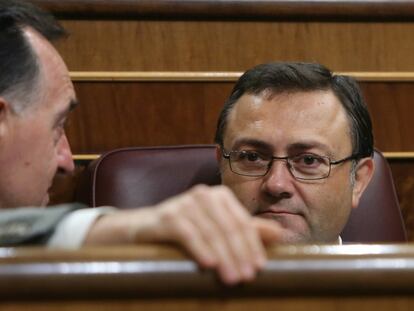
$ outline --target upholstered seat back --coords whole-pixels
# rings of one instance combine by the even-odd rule
[[[185,146],[138,148],[128,148],[115,150],[105,154],[89,166],[86,179],[82,184],[81,200],[92,207],[107,205],[115,206],[123,209],[141,207],[155,204],[165,199],[182,192],[197,184],[215,185],[220,184],[220,177],[215,156],[215,148],[211,145],[193,145]]]
[[[199,183],[210,185],[220,184],[220,179],[215,154],[215,147],[211,145],[193,145],[185,146],[142,148],[131,148],[115,150],[104,155],[89,166],[87,175],[82,185],[80,200],[93,207],[105,205],[112,205],[121,208],[132,208],[153,205],[167,198],[182,192]],[[397,242],[406,240],[405,231],[395,190],[388,164],[380,152],[376,151],[374,157],[376,168],[374,176],[363,196],[358,208],[352,211],[350,219],[341,236],[344,242]]]

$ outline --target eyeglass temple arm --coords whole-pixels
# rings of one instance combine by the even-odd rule
[[[356,160],[360,158],[361,158],[360,154],[353,154],[349,156],[343,159],[342,159],[335,161],[330,161],[331,166],[332,165],[335,165],[345,162],[349,160]]]

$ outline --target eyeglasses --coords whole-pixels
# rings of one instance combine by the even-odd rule
[[[327,178],[330,174],[331,166],[340,164],[346,161],[361,158],[357,153],[340,160],[332,161],[328,156],[322,156],[311,153],[304,153],[293,156],[277,157],[269,155],[265,155],[253,150],[242,150],[240,151],[231,151],[228,153],[223,152],[223,158],[228,159],[231,171],[236,174],[246,176],[258,177],[266,175],[272,166],[274,160],[283,160],[287,162],[287,166],[291,174],[298,180],[315,180]]]

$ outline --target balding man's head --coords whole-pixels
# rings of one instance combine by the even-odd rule
[[[66,65],[50,41],[65,33],[52,17],[29,4],[11,0],[0,0],[0,160],[0,170],[2,174],[0,181],[0,208],[46,205],[49,200],[48,192],[56,172],[71,172],[74,168],[70,147],[66,136],[64,127],[68,114],[77,102],[73,86]]]
[[[0,45],[2,48],[0,50],[0,97],[10,103],[10,107],[15,113],[19,113],[32,104],[36,102],[35,97],[39,84],[40,69],[37,57],[25,34],[25,29],[30,28],[41,34],[41,36],[50,41],[60,38],[66,34],[64,30],[51,15],[28,3],[12,0],[0,0]]]

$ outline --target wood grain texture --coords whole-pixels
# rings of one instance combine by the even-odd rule
[[[382,151],[409,151],[414,150],[414,140],[412,135],[414,132],[414,107],[412,99],[412,95],[414,91],[414,82],[362,82],[361,86],[372,117],[375,141],[375,145]]]
[[[146,299],[179,298],[206,299],[230,299],[252,297],[260,298],[267,297],[319,295],[334,295],[341,297],[364,295],[380,296],[384,294],[400,296],[414,292],[413,288],[407,285],[412,283],[414,278],[414,250],[412,245],[403,244],[343,245],[269,245],[266,249],[268,261],[254,281],[238,287],[223,287],[217,280],[213,272],[209,270],[200,270],[195,262],[183,251],[173,245],[139,244],[135,246],[87,248],[76,251],[45,250],[41,248],[18,249],[1,251],[0,271],[3,281],[0,285],[0,302],[11,298],[39,300],[45,297],[67,299],[137,298]],[[316,284],[314,278],[319,279]],[[41,282],[43,286],[37,286]]]
[[[414,41],[412,37],[414,30],[414,23],[402,22],[390,22],[386,23],[376,22],[285,22],[259,21],[255,22],[241,21],[190,21],[112,20],[64,20],[63,24],[71,34],[70,39],[58,42],[58,48],[71,71],[243,71],[259,63],[281,60],[317,61],[326,65],[336,71],[414,71]]]
[[[161,82],[76,82],[75,86],[81,105],[70,117],[67,128],[67,133],[74,153],[99,153],[119,147],[192,144],[207,144],[213,141],[218,115],[233,86],[233,82],[175,82],[171,81]],[[414,92],[414,82],[360,82],[373,119],[375,142],[377,148],[384,152],[407,152],[414,151],[414,140],[412,136],[414,129],[414,117],[412,99]]]
[[[232,83],[181,83],[177,82],[167,83],[154,83],[150,82],[138,83],[133,82],[121,83],[76,83],[76,90],[79,98],[82,103],[69,119],[67,133],[75,153],[101,152],[115,148],[130,146],[170,145],[180,144],[211,143],[214,135],[217,117],[226,96],[230,91]]]
[[[401,311],[412,311],[414,307],[414,299],[410,296],[395,296],[379,297],[361,296],[357,297],[319,296],[314,297],[307,295],[307,297],[290,296],[284,297],[229,299],[143,299],[139,300],[135,299],[116,299],[61,301],[47,301],[25,302],[19,301],[7,302],[0,304],[1,311],[56,311],[54,310],[67,311],[77,310],[80,311],[110,311],[117,310],[130,311],[141,310],[156,311],[160,310],[177,311],[187,311],[200,310],[207,311],[211,310],[236,311],[273,311],[277,308],[278,311],[365,311],[392,311],[396,310]]]
[[[151,310],[275,310],[330,310],[378,310],[412,310],[414,303],[412,283],[414,275],[413,264],[413,245],[346,245],[272,246],[267,248],[269,261],[256,280],[239,286],[227,287],[221,285],[211,271],[202,270],[178,248],[147,244],[133,247],[118,247],[92,248],[75,251],[46,250],[42,248],[10,249],[1,249],[0,269],[3,281],[0,285],[0,308],[7,311],[30,310]]]
[[[31,1],[42,6],[61,16],[71,17],[75,16],[107,18],[145,17],[170,18],[184,17],[201,18],[247,18],[251,19],[268,18],[278,19],[283,18],[350,18],[391,19],[412,18],[414,14],[414,5],[412,1],[390,0],[377,1],[361,0],[351,0],[345,1],[331,0],[317,1],[319,0],[285,1],[276,0],[268,1],[252,0],[248,1],[226,0],[200,0],[196,1],[186,0],[73,0],[66,1],[56,0],[33,0]]]

